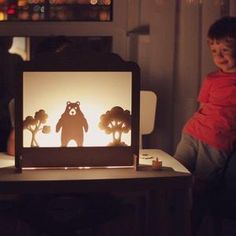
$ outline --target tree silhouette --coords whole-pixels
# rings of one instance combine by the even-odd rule
[[[107,134],[112,134],[113,138],[113,143],[112,141],[111,145],[116,146],[123,146],[127,145],[123,142],[121,142],[121,138],[123,133],[127,133],[130,131],[131,127],[131,115],[129,110],[125,110],[118,106],[114,106],[111,110],[106,112],[105,114],[101,115],[100,120],[99,126],[103,131],[104,129]]]
[[[27,116],[23,122],[23,129],[25,129],[29,130],[32,134],[31,145],[31,147],[39,147],[38,143],[36,140],[36,134],[40,131],[45,134],[50,133],[50,126],[45,126],[47,125],[42,126],[42,124],[45,124],[48,117],[48,116],[44,110],[40,110],[36,112],[35,113],[34,117],[30,116]]]

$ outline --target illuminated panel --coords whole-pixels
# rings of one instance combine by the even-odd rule
[[[132,73],[127,71],[105,72],[24,72],[23,77],[23,148],[34,147],[71,147],[82,146],[86,147],[123,146],[131,146],[131,126],[132,104]]]

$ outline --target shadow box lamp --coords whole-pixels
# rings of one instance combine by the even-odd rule
[[[51,66],[44,67],[36,66],[29,62],[26,62],[19,85],[19,93],[16,102],[16,168],[20,170],[24,169],[41,168],[72,168],[103,167],[133,167],[137,162],[134,157],[138,157],[139,151],[139,103],[140,97],[139,80],[139,69],[137,65],[133,63],[121,63],[114,67],[90,66],[74,68],[70,66]]]

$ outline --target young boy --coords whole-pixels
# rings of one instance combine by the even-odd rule
[[[208,33],[208,44],[212,55],[213,61],[218,68],[218,70],[207,75],[199,94],[198,101],[201,103],[199,108],[185,125],[182,133],[182,137],[178,145],[174,156],[194,174],[194,190],[198,197],[194,196],[199,199],[204,196],[206,189],[216,184],[221,177],[226,161],[230,155],[236,148],[236,17],[223,17],[210,26]]]

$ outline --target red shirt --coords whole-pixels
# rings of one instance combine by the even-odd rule
[[[201,104],[201,107],[194,114],[186,124],[183,131],[200,140],[218,149],[231,152],[236,146],[236,73],[226,73],[219,71],[218,72],[214,72],[207,75],[204,82],[199,95],[198,100]]]

